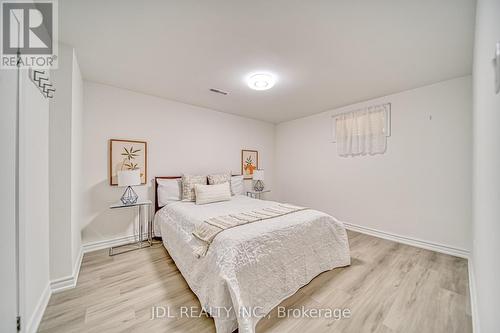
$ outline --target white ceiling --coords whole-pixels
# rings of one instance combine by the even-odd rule
[[[471,0],[330,0],[326,1],[258,0],[219,0],[139,1],[111,0],[105,1],[59,0],[60,40],[76,48],[81,69],[86,79],[217,110],[277,123],[360,101],[409,89],[471,73],[475,2]],[[266,91],[253,91],[244,82],[245,75],[256,70],[275,72],[279,80],[273,89]],[[210,88],[229,91],[227,96],[211,93]]]

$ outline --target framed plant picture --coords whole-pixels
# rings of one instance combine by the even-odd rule
[[[254,170],[258,169],[258,151],[252,150],[242,150],[241,159],[241,164],[242,174],[244,177],[244,179],[251,179],[253,174]]]
[[[109,175],[110,185],[118,185],[117,175],[118,171],[140,169],[141,183],[146,185],[147,177],[147,142],[142,141],[110,139],[109,146]]]

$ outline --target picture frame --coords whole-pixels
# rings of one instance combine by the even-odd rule
[[[259,164],[258,151],[254,150],[242,150],[241,153],[241,173],[244,177],[244,179],[252,179],[253,171],[259,168]]]
[[[117,171],[124,170],[141,169],[141,184],[146,184],[147,180],[147,142],[135,140],[111,139],[109,141],[109,184],[112,186],[118,186]]]

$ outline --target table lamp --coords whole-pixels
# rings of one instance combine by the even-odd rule
[[[264,182],[263,184],[264,176],[264,170],[260,169],[261,170],[254,170],[253,172],[252,179],[255,181],[254,186],[254,190],[259,192],[264,190]]]
[[[127,187],[121,198],[121,202],[125,205],[135,204],[138,200],[138,196],[132,188],[132,186],[141,185],[141,180],[140,171],[138,168],[133,170],[126,170],[117,172],[118,180],[118,187]]]

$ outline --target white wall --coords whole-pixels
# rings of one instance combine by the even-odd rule
[[[259,166],[266,171],[266,184],[272,189],[273,182],[274,130],[273,124],[240,117],[100,84],[84,81],[84,152],[83,156],[84,174],[84,212],[82,242],[86,243],[131,235],[134,215],[134,210],[111,210],[107,207],[112,203],[118,201],[124,189],[110,186],[108,178],[108,139],[129,139],[144,140],[148,142],[148,180],[156,176],[174,176],[183,173],[205,173],[229,170],[235,173],[240,173],[241,149],[255,149],[259,151]],[[153,187],[136,187],[137,193],[142,197],[153,199]]]
[[[24,260],[22,271],[22,315],[26,331],[32,331],[38,324],[41,315],[48,300],[49,295],[49,107],[48,100],[44,98],[28,77],[27,70],[23,70],[21,75],[20,122],[20,231],[21,256]]]
[[[82,199],[83,197],[83,169],[84,165],[83,161],[83,114],[84,110],[83,99],[83,79],[80,70],[75,50],[73,48],[72,57],[72,77],[71,92],[72,96],[71,107],[72,113],[71,132],[72,130],[71,141],[71,205],[72,209],[71,214],[72,255],[73,270],[78,262],[81,249]]]
[[[71,195],[71,135],[72,131],[71,124],[71,69],[72,49],[66,46],[59,45],[59,59],[60,65],[58,69],[52,71],[51,77],[56,89],[55,97],[50,102],[49,124],[50,128],[49,170],[50,178],[50,255],[51,259],[50,264],[51,280],[71,275],[71,236]]]
[[[73,276],[78,263],[81,246],[81,226],[82,162],[82,140],[83,84],[74,49],[64,44],[59,44],[59,68],[52,71],[52,79],[56,88],[55,98],[51,99],[50,108],[50,238],[50,266],[51,280],[57,280]]]
[[[465,250],[470,250],[471,192],[471,137],[472,121],[471,77],[468,76],[356,104],[304,118],[279,124],[276,133],[276,186],[279,190],[278,199],[323,210],[344,221],[361,226]],[[339,157],[336,152],[336,144],[331,143],[331,115],[368,105],[392,102],[392,135],[388,139],[388,149],[384,155],[345,158]]]
[[[500,94],[494,94],[494,75],[492,61],[494,53],[495,43],[500,40],[500,0],[479,0],[477,4],[473,81],[474,101],[474,177],[473,257],[474,279],[477,298],[477,308],[479,316],[475,318],[475,326],[479,326],[482,333],[499,332],[500,322],[499,312],[500,306],[500,207],[500,132],[498,128],[500,121]]]

